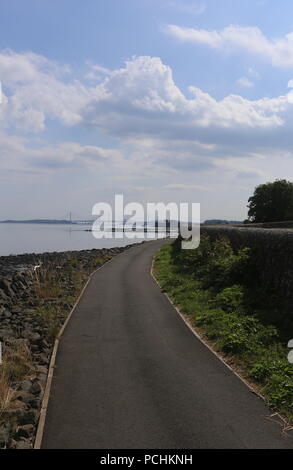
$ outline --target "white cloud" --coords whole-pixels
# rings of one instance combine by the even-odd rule
[[[48,119],[55,119],[67,126],[82,125],[95,127],[109,134],[127,139],[141,135],[154,137],[158,135],[175,138],[188,133],[195,141],[197,130],[208,128],[229,129],[246,128],[278,128],[284,124],[283,114],[289,105],[285,95],[271,99],[266,98],[255,101],[250,101],[236,95],[230,95],[219,101],[195,86],[189,88],[194,98],[188,99],[174,82],[171,68],[161,62],[161,58],[149,57],[134,57],[126,62],[124,67],[112,71],[103,69],[104,78],[94,86],[88,86],[68,76],[68,70],[34,54],[19,54],[5,51],[0,54],[0,77],[4,76],[3,85],[3,102],[0,108],[0,121],[4,127],[19,128],[29,132],[40,132],[44,130]],[[248,86],[249,82],[242,79],[242,85]],[[101,66],[95,66],[99,72]]]
[[[82,120],[79,112],[93,92],[89,87],[88,89],[76,80],[67,81],[70,70],[67,66],[60,66],[42,56],[31,53],[19,54],[9,50],[5,50],[0,53],[0,77],[3,88],[3,104],[0,108],[0,123],[5,127],[11,126],[30,132],[39,132],[45,129],[46,118],[57,119],[66,125],[76,125]]]
[[[30,161],[33,166],[49,169],[55,169],[71,167],[90,168],[101,167],[101,164],[113,164],[114,160],[118,159],[122,156],[119,151],[115,149],[108,149],[96,146],[82,145],[75,142],[63,142],[55,146],[43,146],[33,150],[25,148],[25,152],[30,152]]]
[[[90,169],[97,168],[103,168],[104,165],[114,164],[122,158],[121,152],[115,149],[109,149],[96,146],[82,145],[75,142],[64,142],[54,145],[41,144],[36,141],[14,135],[8,135],[1,131],[0,133],[1,153],[0,166],[1,170],[30,171],[28,170],[41,171],[51,171],[69,168],[86,168]]]
[[[95,84],[90,86],[75,79],[68,68],[31,53],[19,54],[3,50],[0,54],[0,78],[3,77],[3,102],[0,106],[0,126],[6,131],[0,134],[2,167],[41,171],[75,168],[98,168],[110,162],[112,179],[158,178],[166,176],[166,170],[174,176],[179,172],[196,172],[208,174],[216,166],[214,161],[242,157],[249,154],[251,160],[255,159],[255,153],[265,154],[268,147],[289,151],[292,147],[292,108],[286,95],[252,101],[237,95],[229,95],[220,101],[195,86],[190,86],[191,98],[186,96],[174,81],[171,68],[155,57],[132,57],[120,68],[114,70],[102,69],[96,65],[92,68],[100,75]],[[82,145],[77,142],[65,142],[53,145],[45,143],[38,144],[31,137],[32,131],[41,133],[50,123],[50,118],[66,126],[84,126],[98,136],[102,133],[115,142],[109,150],[100,145]],[[15,137],[19,127],[28,138]],[[202,183],[195,181],[194,185],[198,187]],[[117,143],[122,150],[115,150]],[[133,187],[139,186],[134,182]]]
[[[214,162],[215,166],[219,169],[224,169],[236,175],[240,173],[243,174],[253,174],[260,177],[264,178],[267,173],[260,168],[258,158],[253,158],[252,154],[239,158],[232,157],[215,159]],[[262,166],[264,162],[262,160],[261,164]],[[260,159],[263,160],[263,158]]]
[[[190,191],[188,190],[195,191],[213,191],[213,187],[209,186],[195,185],[187,184],[183,184],[177,183],[179,184],[169,184],[165,186],[165,188],[173,190],[179,190]]]
[[[107,76],[111,74],[111,70],[102,66],[98,64],[93,64],[89,62],[88,65],[90,69],[85,76],[86,79],[94,81],[99,81]]]
[[[171,35],[182,41],[191,42],[205,45],[217,50],[224,50],[228,52],[241,49],[258,56],[275,66],[282,67],[293,67],[293,34],[292,32],[280,38],[270,39],[266,37],[258,27],[245,27],[237,25],[230,25],[221,30],[210,30],[195,28],[188,28],[170,24],[165,27],[165,31]]]
[[[135,57],[125,63],[125,67],[114,71],[101,83],[96,88],[96,94],[82,112],[84,123],[96,127],[114,135],[127,137],[136,136],[141,134],[150,135],[162,134],[173,138],[188,133],[196,139],[197,130],[210,127],[222,129],[249,128],[275,128],[283,125],[283,119],[281,113],[286,111],[288,104],[286,97],[282,96],[274,99],[263,99],[255,101],[250,101],[236,95],[230,95],[222,100],[218,101],[205,92],[194,86],[189,87],[190,92],[195,96],[189,100],[175,84],[170,67],[164,65],[159,58],[147,57]]]
[[[245,88],[252,88],[254,87],[254,83],[249,79],[246,77],[242,77],[238,79],[237,82],[238,85]]]
[[[0,55],[0,60],[1,78],[2,82],[12,84],[27,83],[39,80],[41,71],[48,76],[59,75],[61,76],[70,72],[70,68],[67,66],[61,66],[54,62],[49,60],[45,57],[31,52],[21,53],[17,53],[9,49],[4,49]]]

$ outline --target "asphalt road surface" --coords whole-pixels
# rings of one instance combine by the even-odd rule
[[[292,436],[284,436],[280,425],[269,418],[271,413],[264,403],[205,346],[195,337],[161,291],[151,276],[150,271],[153,255],[165,241],[161,240],[134,246],[106,265],[93,276],[66,329],[60,344],[51,392],[42,445],[46,449],[216,449],[293,448]]]

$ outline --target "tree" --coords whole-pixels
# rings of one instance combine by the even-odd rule
[[[273,222],[280,222],[289,220],[293,220],[293,183],[285,180],[276,180],[275,182],[263,184],[256,187],[253,196],[249,198],[248,203],[249,212],[248,213],[249,221],[254,223]]]

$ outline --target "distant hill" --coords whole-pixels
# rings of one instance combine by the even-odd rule
[[[243,224],[243,221],[232,221],[217,219],[213,219],[209,220],[206,220],[204,223],[204,225],[216,225],[220,224],[231,225],[236,225]]]

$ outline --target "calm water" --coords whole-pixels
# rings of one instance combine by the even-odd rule
[[[38,224],[0,224],[0,256],[4,255],[28,253],[37,253],[59,251],[66,251],[99,248],[108,248],[118,246],[122,246],[143,241],[143,233],[139,234],[140,238],[132,240],[125,238],[117,240],[115,238],[109,239],[95,239],[92,233],[84,230],[91,226],[78,225],[70,226],[66,225]]]

